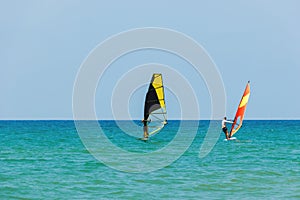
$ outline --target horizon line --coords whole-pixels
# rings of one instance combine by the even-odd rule
[[[0,117],[0,121],[139,121],[142,119],[112,119],[108,118],[104,119],[81,119],[63,118],[18,118],[12,119],[14,118],[2,119]],[[244,119],[245,121],[262,120],[300,120],[300,118],[250,118],[248,119]],[[194,121],[192,120],[199,121],[204,120],[206,121],[211,120],[215,121],[216,120],[222,120],[222,118],[218,119],[203,118],[197,119],[182,119],[170,118],[172,119],[168,119],[168,121],[173,121],[177,120],[186,121]]]

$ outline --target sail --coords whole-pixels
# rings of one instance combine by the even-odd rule
[[[249,80],[247,84],[241,100],[238,107],[233,123],[231,129],[230,133],[230,137],[232,136],[241,128],[243,121],[246,108],[250,95],[250,82]]]
[[[162,78],[162,74],[160,74],[154,73],[152,77],[145,100],[144,113],[144,120],[146,120],[150,123],[148,123],[149,136],[151,136],[160,131],[164,126],[167,122],[166,114],[166,108],[164,94],[164,90]]]

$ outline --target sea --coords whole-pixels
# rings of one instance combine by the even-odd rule
[[[214,143],[205,156],[199,156],[200,149],[203,144],[208,133],[210,121],[194,121],[187,123],[180,121],[172,120],[157,134],[147,141],[138,140],[136,136],[127,133],[119,124],[130,130],[132,121],[98,121],[101,133],[96,130],[85,129],[94,133],[90,135],[89,141],[95,141],[93,148],[89,147],[84,134],[84,130],[79,131],[76,123],[72,120],[10,121],[1,120],[0,125],[0,199],[173,199],[300,199],[300,120],[245,120],[242,127],[234,136],[238,139],[234,141],[224,141],[224,135],[221,131],[221,125],[216,137],[210,140]],[[139,130],[141,137],[143,128],[139,122],[135,122],[135,131]],[[124,159],[124,155],[132,155],[137,157]],[[89,120],[84,125],[89,128]],[[97,137],[98,133],[105,135]],[[109,141],[110,146],[103,141]]]

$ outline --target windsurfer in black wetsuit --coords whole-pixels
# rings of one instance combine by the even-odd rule
[[[226,123],[234,123],[231,121],[227,121],[227,119],[225,116],[224,119],[222,121],[222,129],[224,133],[227,140],[230,139],[229,135],[228,134],[228,130],[226,126]]]

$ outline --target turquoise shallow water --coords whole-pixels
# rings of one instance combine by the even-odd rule
[[[169,166],[150,173],[131,173],[121,172],[110,168],[93,157],[85,148],[78,135],[73,121],[0,121],[0,136],[1,140],[0,155],[0,199],[200,199],[258,199],[300,199],[300,121],[281,121],[245,121],[241,130],[235,135],[239,141],[231,142],[225,142],[223,133],[211,152],[203,160],[198,157],[200,147],[208,126],[208,121],[201,121],[198,130],[197,135],[192,144],[182,156]],[[101,124],[107,135],[114,144],[124,149],[136,152],[150,152],[164,147],[172,140],[179,125],[179,121],[172,121],[156,136],[150,141],[145,143],[123,133],[113,121],[102,121]]]

